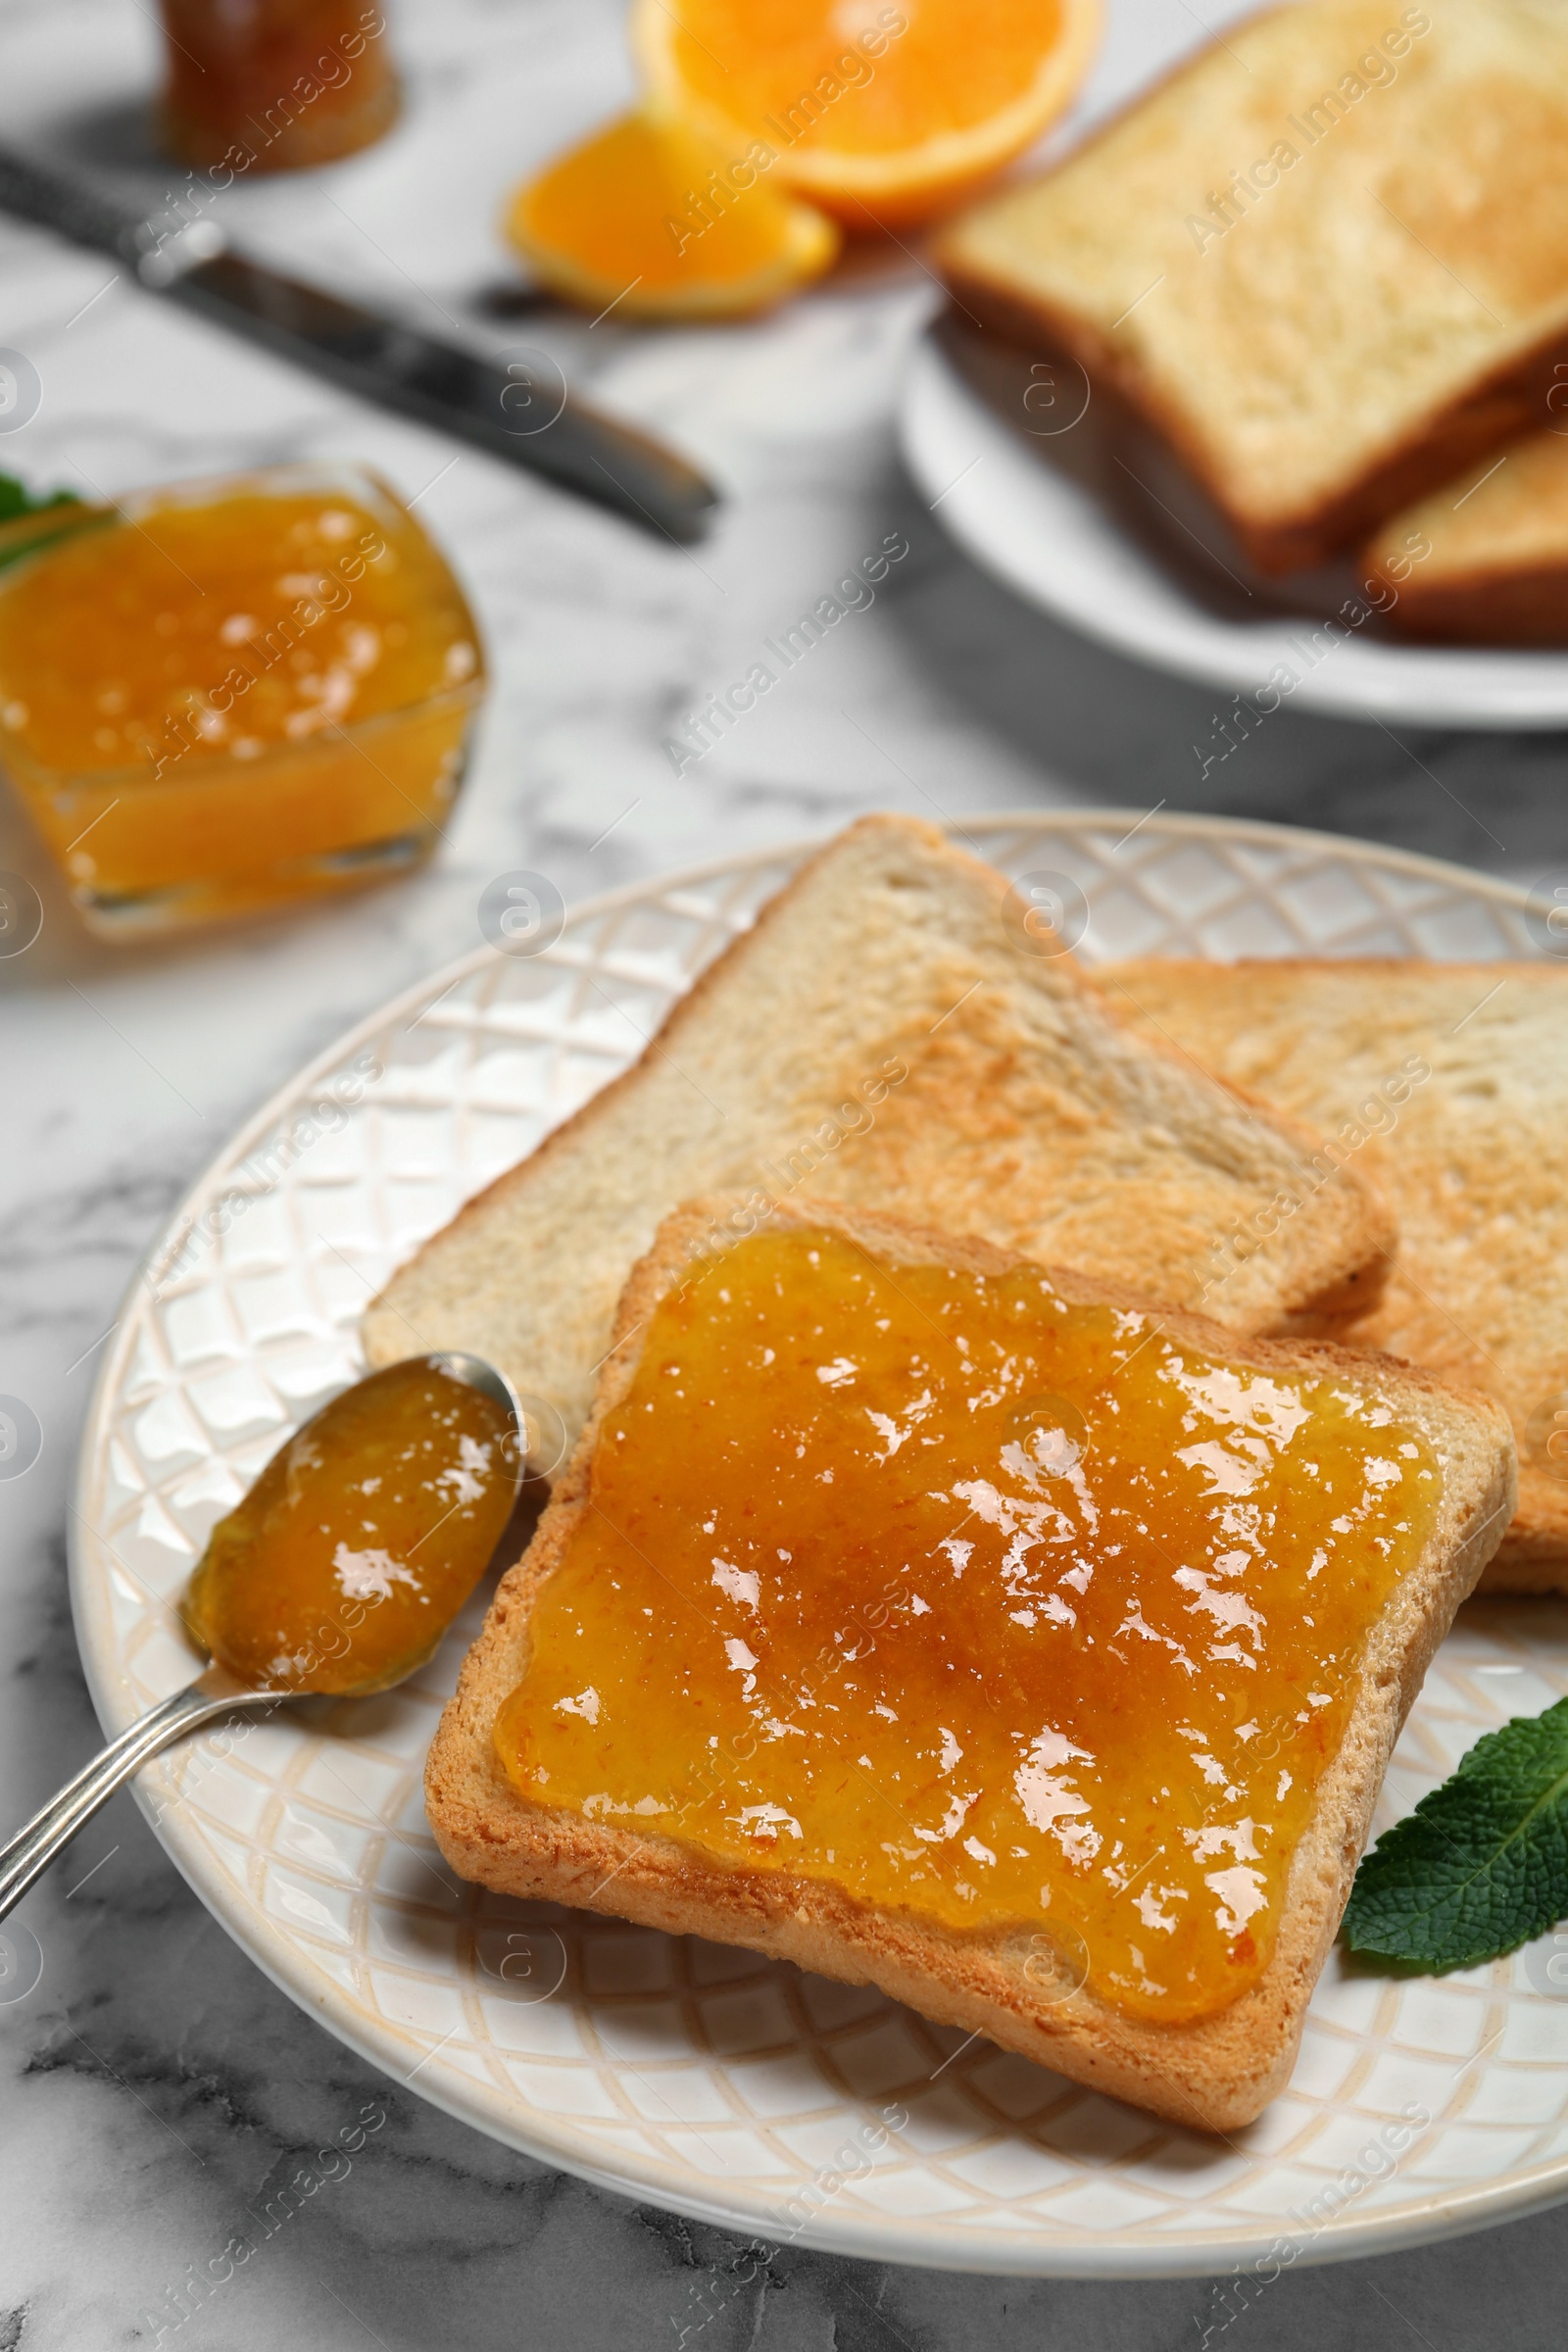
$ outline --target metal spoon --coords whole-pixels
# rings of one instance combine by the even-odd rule
[[[122,1733],[51,1799],[0,1850],[0,1920],[5,1917],[62,1848],[141,1765],[207,1722],[255,1709],[270,1710],[292,1698],[313,1695],[304,1691],[248,1688],[226,1669],[213,1663],[187,1687],[170,1696]],[[510,1416],[516,1439],[514,1484],[519,1487],[526,1469],[527,1421],[517,1396],[505,1376],[482,1358],[463,1351],[441,1351],[433,1356],[456,1380],[487,1396]]]

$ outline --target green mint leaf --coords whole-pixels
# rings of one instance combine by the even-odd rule
[[[1544,1932],[1568,1914],[1568,1698],[1536,1718],[1517,1718],[1471,1748],[1448,1781],[1421,1800],[1414,1813],[1387,1832],[1361,1863],[1345,1917],[1344,1933],[1349,1947],[1435,1972],[1472,1966],[1500,1956]]]
[[[0,473],[0,523],[8,522],[22,516],[45,511],[56,507],[80,503],[73,492],[58,490],[47,496],[33,496],[22,481],[15,477]]]
[[[46,496],[34,497],[18,478],[0,473],[0,569],[18,562],[75,525],[65,516],[52,524],[35,519],[63,510],[72,511],[81,508],[84,517],[90,513],[74,493],[63,489]],[[5,526],[32,519],[33,529],[7,533]]]

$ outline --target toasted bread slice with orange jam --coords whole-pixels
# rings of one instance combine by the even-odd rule
[[[695,1203],[662,1224],[620,1307],[594,1412],[523,1559],[503,1580],[427,1761],[426,1803],[437,1843],[460,1875],[517,1895],[739,1944],[854,1982],[1186,2125],[1226,2132],[1251,2119],[1284,2083],[1347,1896],[1395,1740],[1429,1661],[1513,1507],[1514,1447],[1495,1404],[1378,1355],[1240,1338],[1200,1319],[1001,1250],[822,1203],[778,1209],[740,1234],[724,1200]],[[1075,1316],[1070,1362],[1085,1369],[1080,1441],[1052,1453],[1037,1432],[998,1450],[986,1415]],[[1161,2011],[1161,1940],[1190,1923],[1206,1974],[1197,2002]],[[1293,1843],[1281,1835],[1265,1920],[1254,1922],[1270,1822],[1303,1768]],[[1091,1736],[1052,1730],[1093,1672],[1110,1699]],[[1343,1496],[1377,1490],[1393,1532],[1341,1535]],[[1177,1725],[1182,1768],[1151,1771],[1138,1727]],[[1120,1860],[1118,1791],[1164,1844]],[[1222,1434],[1175,1453],[1141,1413]],[[1069,1486],[1085,1556],[1051,1549]],[[1054,1446],[1077,1408],[1033,1393],[1018,1409],[1054,1417]],[[900,1503],[879,1514],[883,1467],[905,1447]],[[992,1461],[995,1477],[950,1489],[955,1458]],[[1174,1713],[1130,1679],[1154,1671],[1179,1692]],[[1278,1580],[1303,1573],[1319,1632]],[[999,1917],[984,1893],[1025,1855]],[[1223,1734],[1180,1723],[1182,1706],[1213,1710]],[[1092,1804],[1075,1787],[1092,1768],[1102,1796]],[[1379,1545],[1405,1546],[1376,1583]]]

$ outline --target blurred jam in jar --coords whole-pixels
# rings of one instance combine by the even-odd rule
[[[378,477],[354,466],[299,465],[137,493],[117,506],[56,507],[0,527],[0,756],[91,930],[120,940],[223,918],[411,870],[431,854],[460,785],[485,675],[477,630],[458,581],[420,525]]]
[[[310,168],[331,162],[370,145],[390,127],[400,112],[400,90],[383,12],[369,0],[162,0],[168,76],[159,111],[164,145],[180,160],[204,172],[262,172]]]

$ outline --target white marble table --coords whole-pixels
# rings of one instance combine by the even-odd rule
[[[676,862],[793,834],[879,804],[928,813],[1023,804],[1201,807],[1345,829],[1533,878],[1568,849],[1560,738],[1403,736],[1288,715],[1199,783],[1212,698],[1120,662],[1016,607],[949,546],[896,463],[891,422],[905,352],[938,298],[914,262],[849,270],[785,314],[746,327],[650,334],[538,308],[502,320],[486,297],[511,276],[492,225],[505,184],[628,90],[617,7],[596,0],[406,0],[397,30],[413,92],[408,122],[380,150],[312,179],[236,188],[221,215],[252,246],[485,347],[544,346],[605,402],[680,439],[727,490],[719,528],[688,556],[478,456],[363,409],[120,285],[98,259],[0,222],[0,340],[28,354],[44,386],[38,415],[0,444],[0,466],[90,493],[295,455],[365,457],[421,504],[474,595],[496,678],[477,760],[441,859],[418,880],[285,922],[144,953],[95,948],[74,927],[19,811],[0,795],[0,865],[34,877],[47,905],[37,945],[1,967],[0,1390],[26,1397],[46,1432],[34,1470],[0,1487],[1,1816],[18,1819],[78,1763],[96,1738],[73,1644],[64,1577],[65,1493],[95,1356],[137,1253],[186,1182],[253,1104],[355,1016],[476,938],[475,905],[487,878],[522,863],[551,873],[567,899]],[[37,1990],[0,2010],[0,2352],[100,2352],[135,2342],[254,2350],[672,2346],[706,2320],[704,2350],[1193,2343],[1214,2317],[1202,2285],[1047,2285],[893,2272],[794,2251],[757,2274],[723,2233],[622,2203],[486,2143],[329,2041],[228,1944],[122,1797],[22,1911],[45,1955]],[[1568,2275],[1568,2216],[1551,2216],[1424,2254],[1287,2278],[1265,2309],[1236,2322],[1250,2352],[1311,2342],[1555,2345]],[[142,127],[157,36],[140,0],[0,3],[0,137],[117,171],[151,197],[162,184]],[[661,743],[702,694],[744,672],[759,644],[893,531],[910,548],[882,590],[716,748],[676,776]],[[181,2324],[181,2281],[318,2148],[365,2111],[362,2152]],[[1114,24],[1090,100],[1102,106],[1199,35],[1186,0],[1110,0]]]

